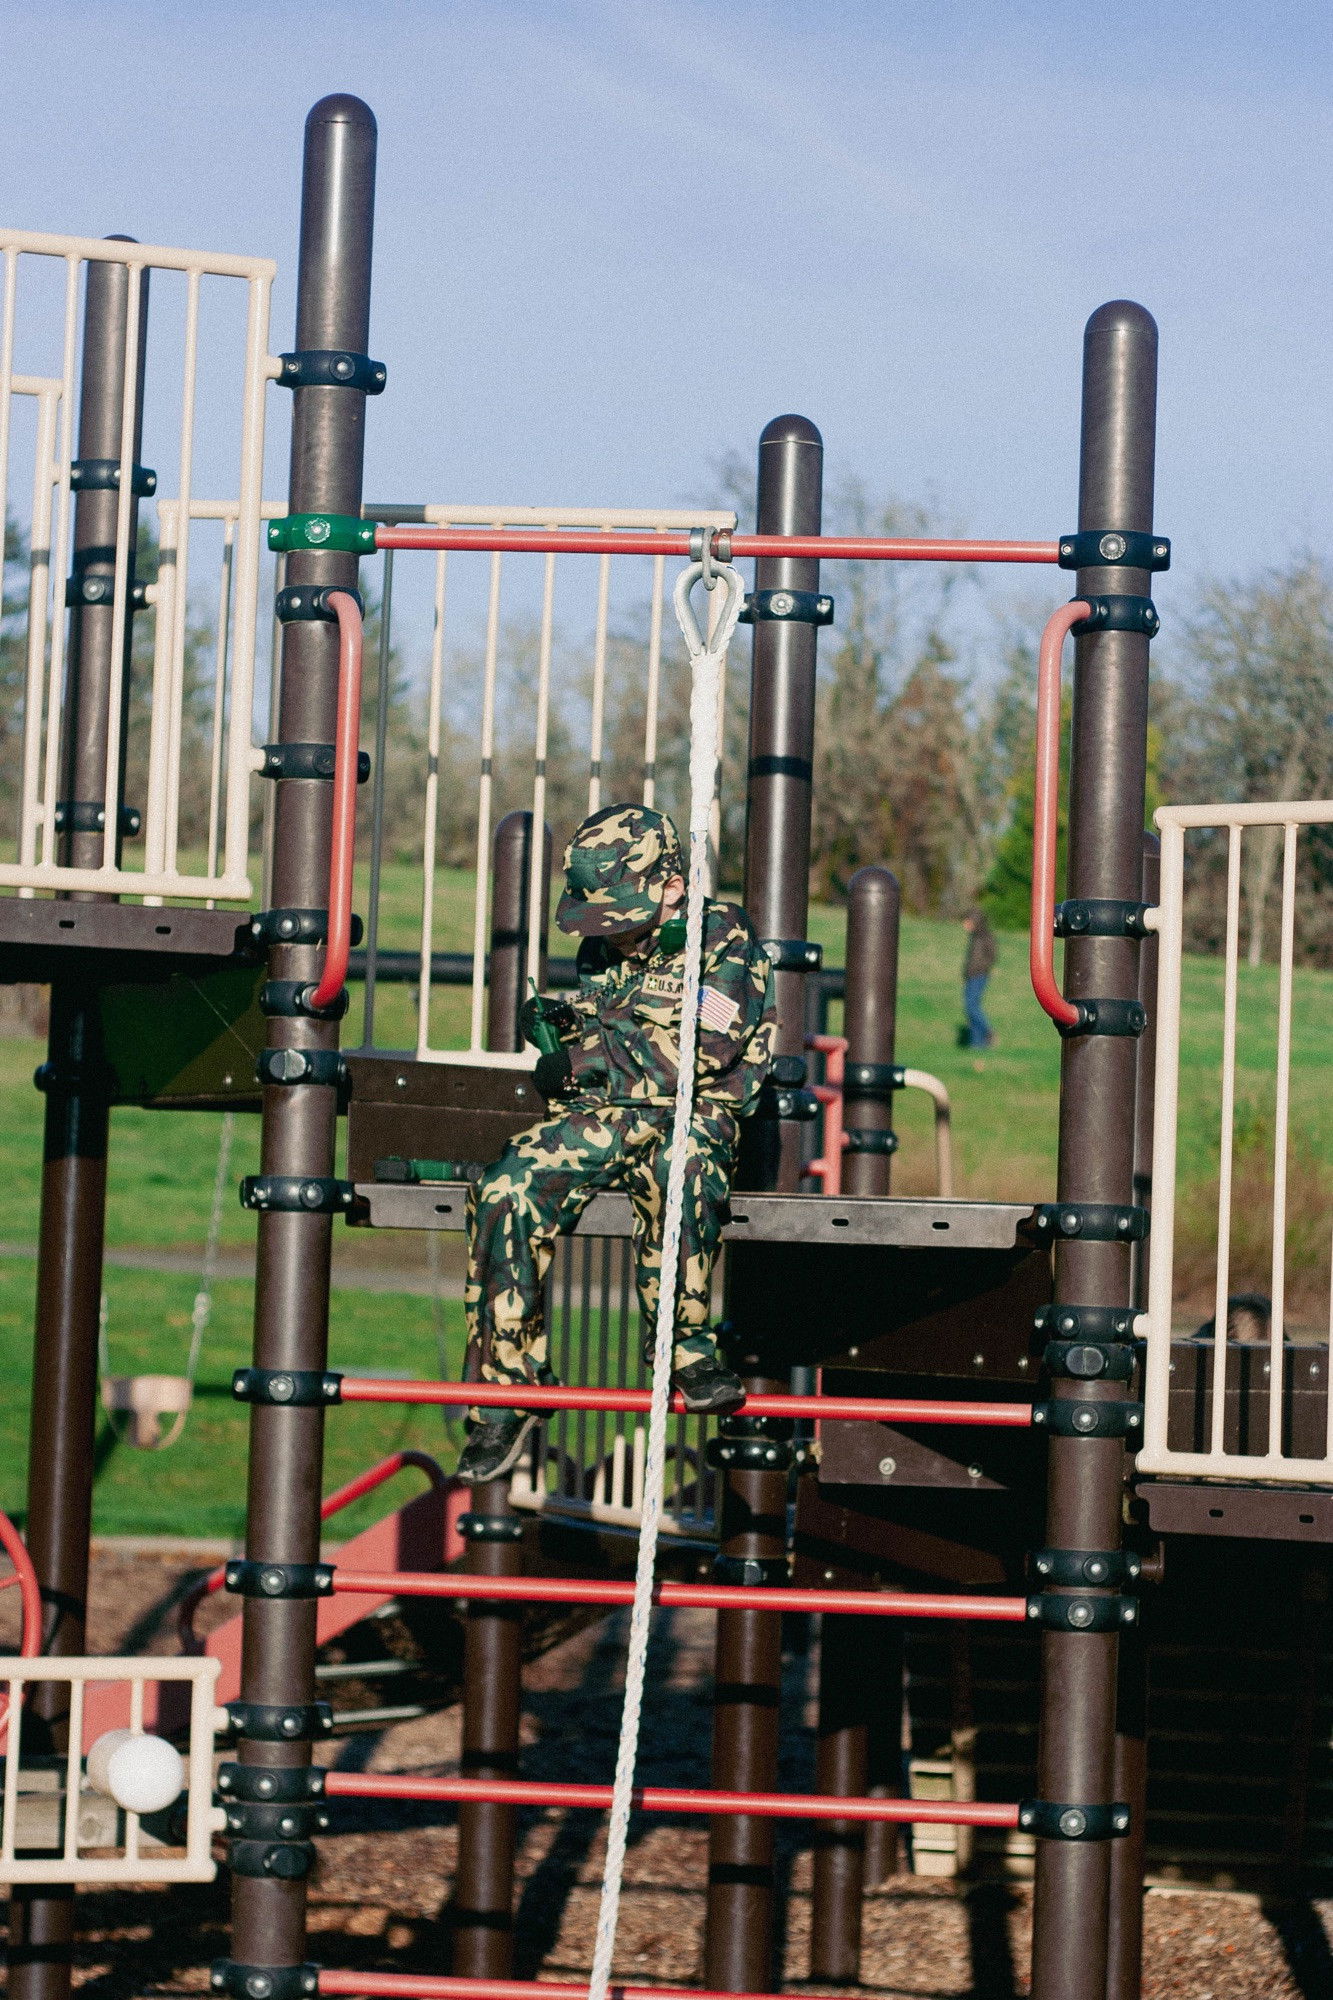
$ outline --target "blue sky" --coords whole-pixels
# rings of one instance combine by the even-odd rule
[[[14,225],[260,252],[279,260],[273,346],[290,344],[302,118],[328,89],[356,89],[378,114],[381,148],[372,351],[390,365],[390,390],[373,408],[366,489],[374,497],[682,504],[712,492],[710,468],[725,451],[749,453],[768,416],[796,407],[822,426],[834,469],[859,473],[874,493],[934,501],[975,533],[1051,536],[1074,524],[1080,329],[1100,300],[1128,294],[1150,307],[1163,330],[1158,527],[1174,537],[1178,565],[1159,602],[1208,573],[1236,574],[1333,541],[1329,189],[1333,182],[1333,13],[1326,4],[978,4],[621,4],[619,0],[358,5],[14,4],[0,0],[0,208]]]

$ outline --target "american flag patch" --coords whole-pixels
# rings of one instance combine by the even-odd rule
[[[703,986],[700,991],[699,1002],[699,1018],[701,1025],[713,1032],[725,1033],[732,1027],[741,1012],[739,1004],[730,1000],[718,990]]]

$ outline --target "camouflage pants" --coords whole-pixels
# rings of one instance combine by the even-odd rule
[[[518,1133],[469,1191],[467,1305],[470,1361],[480,1361],[481,1380],[520,1383],[548,1380],[543,1288],[558,1236],[571,1230],[595,1193],[611,1190],[626,1192],[632,1207],[632,1239],[644,1339],[652,1341],[662,1271],[661,1242],[672,1112],[669,1106],[570,1107]],[[738,1133],[736,1119],[720,1107],[696,1107],[687,1164],[673,1366],[713,1355],[716,1341],[709,1325],[711,1276],[726,1209]]]

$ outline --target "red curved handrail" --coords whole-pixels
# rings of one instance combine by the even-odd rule
[[[1042,636],[1038,660],[1033,852],[1030,916],[1030,972],[1033,989],[1040,1006],[1059,1026],[1076,1027],[1082,1018],[1079,1008],[1062,995],[1054,977],[1054,919],[1057,846],[1061,720],[1061,658],[1064,641],[1073,626],[1092,615],[1088,603],[1076,599],[1058,609],[1048,621]]]
[[[431,1488],[442,1491],[448,1484],[447,1477],[435,1459],[420,1450],[404,1449],[392,1454],[325,1498],[321,1505],[320,1521],[326,1520],[408,1467],[424,1470]],[[223,1587],[226,1569],[224,1564],[197,1581],[182,1599],[177,1612],[177,1625],[182,1651],[195,1655],[202,1650],[202,1644],[194,1630],[194,1617],[200,1604]]]
[[[0,1544],[14,1564],[14,1574],[0,1582],[0,1589],[17,1586],[20,1591],[22,1610],[21,1635],[18,1658],[36,1658],[41,1653],[43,1620],[40,1585],[27,1548],[13,1524],[4,1513],[0,1511]],[[9,1712],[9,1698],[0,1699],[0,1731],[6,1728]]]
[[[328,924],[323,971],[309,1003],[314,1010],[331,1006],[345,986],[350,948],[352,883],[354,855],[363,649],[363,622],[356,602],[346,591],[331,591],[326,600],[337,616],[340,639],[339,673],[328,902]]]

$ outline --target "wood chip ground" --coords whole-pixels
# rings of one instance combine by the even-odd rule
[[[861,1986],[845,1990],[808,1982],[810,1853],[807,1828],[782,1826],[777,1850],[785,1918],[780,1945],[784,1986],[793,1992],[852,1991],[882,2000],[1014,2000],[1026,1993],[1031,1893],[1021,1885],[955,1883],[897,1874],[867,1894]],[[343,1801],[320,1851],[308,1901],[312,1957],[345,1969],[441,1972],[448,1969],[448,1900],[456,1843],[451,1811],[427,1806]],[[1333,1903],[1155,1888],[1147,1896],[1145,2000],[1332,2000]],[[79,1892],[76,1985],[83,2000],[130,2000],[207,1992],[207,1962],[228,1951],[226,1886],[121,1893]],[[600,1815],[533,1811],[521,1814],[515,1972],[522,1977],[577,1982],[590,1965],[603,1846]],[[606,1781],[614,1761],[623,1621],[619,1618],[571,1637],[528,1669],[525,1680],[524,1771],[535,1777]],[[683,1818],[637,1822],[629,1857],[615,1973],[641,1983],[690,1984],[699,1981],[707,1834],[704,1822]],[[707,1785],[712,1621],[707,1613],[673,1613],[657,1622],[640,1773],[645,1782]],[[173,1604],[201,1558],[171,1549],[133,1552],[103,1545],[95,1553],[90,1638],[92,1650],[174,1651]],[[340,1768],[444,1774],[458,1770],[457,1708],[321,1745],[321,1757]],[[780,1788],[813,1789],[808,1735],[790,1731]],[[788,1712],[809,1707],[807,1663],[789,1663]],[[12,1643],[9,1604],[0,1596],[0,1650]],[[225,1598],[206,1609],[204,1626],[230,1613]]]

